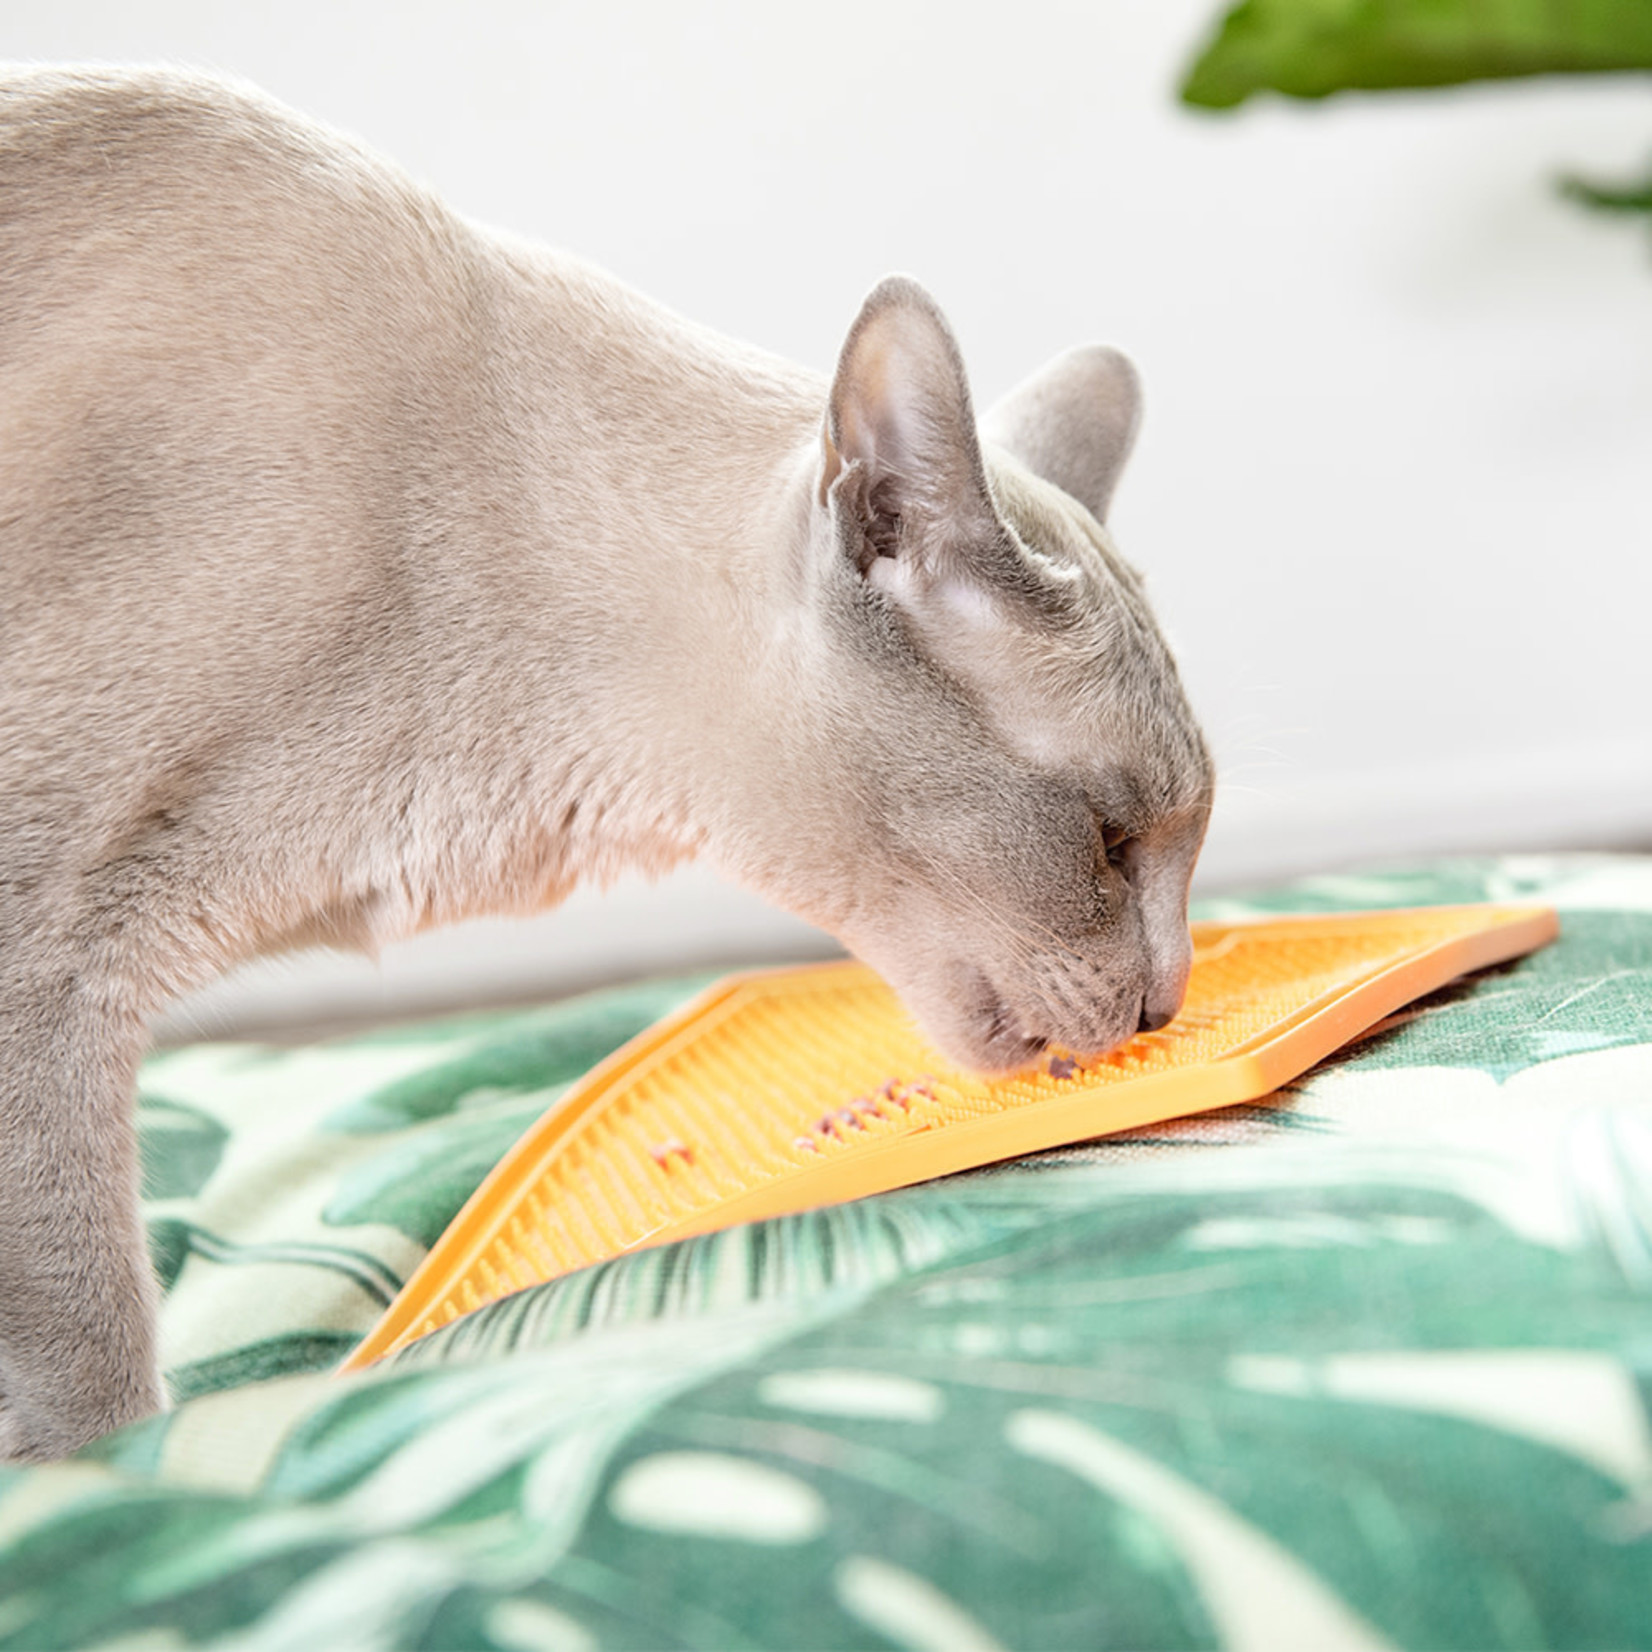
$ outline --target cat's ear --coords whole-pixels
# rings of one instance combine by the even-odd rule
[[[1105,345],[1088,345],[1063,353],[1007,394],[982,421],[983,434],[1043,479],[1057,485],[1104,521],[1116,483],[1133,447],[1141,415],[1140,379],[1131,361],[1119,351]]]
[[[824,429],[819,498],[832,511],[861,572],[881,586],[963,573],[973,559],[973,548],[1001,538],[985,475],[964,366],[954,337],[936,302],[911,278],[890,275],[869,294],[844,343],[831,388]]]

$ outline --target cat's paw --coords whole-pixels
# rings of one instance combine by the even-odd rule
[[[32,1408],[0,1396],[0,1466],[56,1461],[68,1456],[96,1438],[167,1408],[164,1391],[158,1377],[151,1381],[125,1386],[100,1403]]]
[[[0,1397],[0,1467],[40,1460],[40,1455],[31,1442],[20,1414],[4,1399]]]

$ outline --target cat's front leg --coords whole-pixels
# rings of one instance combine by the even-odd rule
[[[152,1413],[164,1402],[156,1355],[156,1289],[141,1222],[133,1105],[135,1074],[144,1036],[140,1022],[119,1012],[84,972],[61,969],[31,975],[9,967],[0,978],[0,1459],[43,1460],[62,1456],[116,1426]]]

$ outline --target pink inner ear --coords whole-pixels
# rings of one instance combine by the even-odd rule
[[[978,470],[974,421],[961,360],[944,319],[914,284],[896,281],[875,291],[850,335],[832,387],[830,430],[844,463],[865,462],[874,482],[883,475],[926,480],[922,485],[963,486]]]
[[[864,462],[875,473],[905,473],[926,462],[925,449],[933,445],[925,415],[916,404],[921,393],[909,352],[902,350],[888,322],[880,318],[859,342],[838,401],[838,439],[847,457]]]

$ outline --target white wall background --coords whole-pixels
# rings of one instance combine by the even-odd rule
[[[1204,887],[1411,851],[1652,842],[1652,244],[1635,227],[1594,218],[1556,199],[1548,180],[1562,166],[1622,174],[1652,149],[1652,89],[1645,80],[1537,83],[1199,116],[1178,109],[1172,87],[1218,8],[1217,0],[1019,0],[1015,7],[843,0],[828,9],[764,0],[596,5],[556,0],[287,0],[277,7],[184,0],[56,0],[0,7],[0,53],[13,58],[188,61],[247,75],[298,107],[363,135],[470,215],[577,250],[697,319],[826,369],[865,289],[892,267],[925,279],[954,319],[983,405],[1056,350],[1088,338],[1113,339],[1137,356],[1149,391],[1148,422],[1113,516],[1124,550],[1146,569],[1223,766],[1224,790],[1203,866]],[[276,963],[199,1000],[172,1024],[203,1027],[552,991],[639,970],[819,951],[824,940],[701,875],[589,897],[534,925],[482,925],[393,949],[379,965],[319,957]]]

